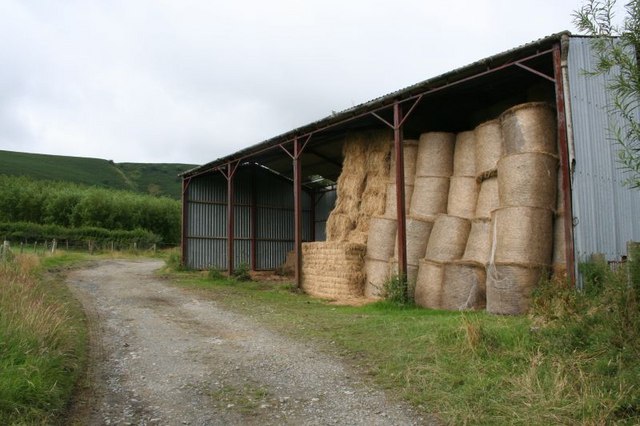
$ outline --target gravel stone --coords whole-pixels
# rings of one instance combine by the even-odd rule
[[[66,282],[83,305],[89,319],[91,343],[89,381],[86,392],[79,396],[70,419],[72,424],[193,425],[410,425],[437,424],[435,418],[422,418],[408,406],[389,398],[381,389],[376,389],[340,359],[323,353],[312,345],[272,332],[250,318],[227,310],[217,304],[186,291],[169,285],[152,272],[163,265],[157,260],[109,260],[97,262],[91,267],[70,272]]]

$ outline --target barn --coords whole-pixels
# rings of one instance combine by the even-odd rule
[[[398,273],[415,278],[419,271],[449,271],[463,283],[489,273],[459,262],[462,255],[447,260],[447,266],[434,258],[447,250],[439,245],[432,259],[423,260],[426,241],[415,254],[416,229],[428,228],[434,241],[433,229],[451,230],[456,217],[467,219],[465,242],[469,243],[469,233],[494,227],[498,217],[506,233],[511,233],[508,222],[531,224],[518,241],[502,248],[504,274],[520,274],[541,263],[567,274],[569,280],[580,285],[577,264],[596,252],[613,261],[626,255],[627,240],[640,240],[640,192],[623,187],[624,176],[616,162],[616,148],[610,141],[608,130],[616,122],[605,111],[608,101],[604,77],[586,76],[583,71],[594,67],[589,38],[562,32],[493,56],[326,117],[182,173],[182,260],[187,267],[199,269],[214,267],[231,271],[244,263],[254,270],[274,270],[284,263],[288,253],[294,252],[296,283],[304,288],[303,252],[308,253],[308,265],[314,264],[313,251],[322,250],[325,261],[316,265],[323,270],[341,269],[339,259],[353,258],[350,275],[341,270],[339,276],[362,281],[350,294],[367,293],[368,273],[374,270],[373,244],[383,248],[382,235],[392,236],[382,269],[392,264]],[[489,123],[502,122],[502,132],[522,135],[532,114],[550,123],[542,133],[553,136],[553,148],[527,147],[527,140],[503,140],[511,154],[530,154],[526,157],[501,159],[505,172],[494,166],[476,173],[451,170],[448,177],[433,170],[406,177],[421,165],[423,140],[434,140],[446,134],[458,140],[488,132]],[[449,205],[429,212],[435,216],[423,217],[411,205],[412,192],[422,185],[443,183],[446,178]],[[502,185],[517,185],[501,194],[499,204],[487,209],[487,219],[476,216],[475,207],[465,217],[463,205],[471,198],[475,201],[496,174]],[[553,189],[531,192],[531,176],[538,174],[548,181],[553,173]],[[540,259],[529,259],[531,246],[548,245]],[[463,141],[451,145],[450,162],[462,154]],[[344,208],[349,198],[359,206],[356,217]],[[492,150],[476,145],[477,163]],[[530,212],[533,207],[545,210],[539,218]],[[393,230],[384,228],[385,218],[393,220]],[[511,261],[529,266],[514,271]],[[551,242],[540,242],[544,233],[551,233]],[[454,235],[444,231],[442,237],[450,242]],[[380,140],[389,144],[386,155],[381,147]],[[534,200],[524,199],[528,187]],[[523,249],[522,259],[512,252]],[[309,287],[311,294],[326,295]],[[520,211],[526,220],[512,216]],[[357,182],[347,175],[360,174]],[[539,170],[547,163],[547,175]],[[527,172],[526,177],[518,176],[518,170]],[[452,215],[453,205],[462,210]],[[451,198],[454,185],[458,195]],[[535,122],[532,132],[542,125]],[[330,251],[336,258],[325,257]],[[509,211],[493,212],[508,207]]]

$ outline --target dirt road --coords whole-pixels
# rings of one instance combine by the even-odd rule
[[[135,425],[160,424],[165,425],[329,425],[399,425],[428,424],[427,420],[418,417],[408,407],[389,401],[383,392],[368,385],[339,360],[317,351],[314,347],[271,332],[248,318],[228,311],[211,301],[203,300],[196,295],[168,285],[153,275],[153,271],[163,265],[157,261],[110,261],[70,273],[68,284],[83,304],[90,320],[92,341],[91,396],[80,401],[74,421],[81,424],[100,425],[104,424]]]

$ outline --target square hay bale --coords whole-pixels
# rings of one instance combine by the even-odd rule
[[[316,297],[331,299],[343,299],[363,296],[365,275],[364,270],[364,260],[366,252],[366,245],[362,244],[346,242],[315,242],[302,244],[302,287],[305,292]]]

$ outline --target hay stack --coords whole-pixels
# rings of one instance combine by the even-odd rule
[[[495,176],[497,169],[497,163],[502,155],[503,147],[503,138],[500,120],[496,119],[478,125],[474,130],[476,142],[476,176],[479,181]]]
[[[480,218],[472,220],[468,239],[465,247],[465,251],[462,257],[462,261],[474,262],[478,264],[485,265],[489,262],[491,251],[491,233],[492,229],[490,220]]]
[[[442,132],[428,132],[421,135],[419,141],[416,164],[415,176],[429,176],[450,177],[453,172],[453,158],[455,143],[455,134]]]
[[[486,310],[493,314],[516,315],[526,313],[529,307],[531,299],[531,293],[540,280],[546,277],[548,273],[547,267],[543,265],[535,265],[504,263],[496,263],[491,265],[487,269],[486,294]]]
[[[418,146],[418,140],[403,140],[403,154],[404,170],[405,184],[412,184],[415,175]],[[391,148],[391,157],[389,178],[389,182],[396,182],[395,152],[393,145],[393,142],[390,142]]]
[[[464,252],[471,225],[469,220],[464,218],[441,214],[437,218],[432,229],[430,237],[427,246],[425,258],[429,260],[444,262],[460,259]]]
[[[361,136],[357,136],[345,141],[343,147],[343,168],[337,182],[337,197],[335,206],[328,219],[326,227],[327,241],[346,241],[350,232],[356,228],[359,214],[360,204],[365,186],[367,169],[366,165],[367,153],[367,147],[365,139]]]
[[[445,264],[443,277],[441,307],[448,310],[457,310],[480,309],[484,308],[486,304],[486,300],[485,296],[486,290],[485,284],[486,280],[485,270],[484,266],[473,262],[456,261]]]
[[[476,139],[473,131],[466,131],[457,134],[455,144],[453,166],[453,176],[460,176],[476,177]]]
[[[367,243],[367,258],[386,261],[393,255],[396,241],[397,221],[396,219],[380,216],[375,216],[370,219],[369,237]]]
[[[505,156],[498,163],[498,182],[500,202],[500,207],[515,206],[539,207],[552,210],[556,208],[557,201],[556,197],[558,162],[557,157],[544,153],[525,153]]]
[[[305,292],[313,296],[332,299],[359,297],[363,295],[364,285],[364,261],[366,245],[344,242],[314,242],[302,244],[302,287]]]
[[[529,152],[547,153],[554,154],[557,152],[555,114],[551,106],[546,103],[535,102],[518,105],[504,112],[500,117],[504,142],[504,147],[503,154],[508,155]]]
[[[469,219],[474,217],[476,213],[477,200],[479,191],[479,186],[474,176],[469,177],[463,176],[454,176],[450,178],[450,184],[447,205],[447,214],[467,218]]]
[[[415,183],[409,209],[410,215],[414,217],[428,219],[441,213],[446,213],[447,209],[447,203],[449,192],[450,179],[446,177],[416,176]]]
[[[495,256],[491,261],[497,263],[535,264],[542,265],[550,265],[553,247],[553,213],[547,209],[528,207],[503,207],[494,211],[492,219]]]
[[[480,185],[480,190],[478,195],[475,213],[475,218],[483,218],[490,219],[491,215],[491,212],[499,207],[499,199],[498,180],[496,176],[482,181]]]
[[[364,189],[361,196],[361,200],[357,216],[355,229],[350,232],[347,237],[347,241],[366,244],[369,233],[370,220],[373,215],[381,215],[385,212],[386,202],[386,183],[389,178],[389,167],[391,146],[385,133],[374,133],[368,135],[367,139],[366,160],[366,177]]]
[[[415,303],[420,306],[428,308],[437,309],[441,309],[442,289],[442,285],[444,273],[444,263],[423,259],[419,261],[419,265],[414,294]]]

